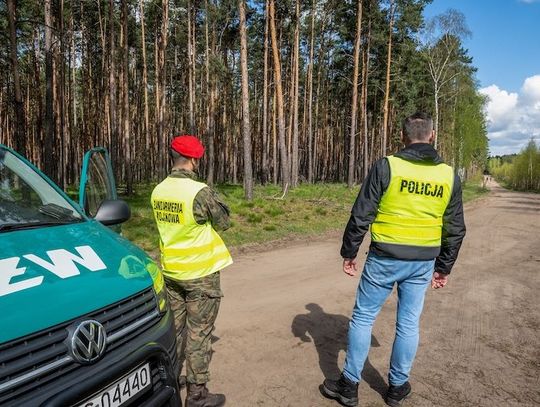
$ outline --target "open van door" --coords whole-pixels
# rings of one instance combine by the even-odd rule
[[[84,157],[79,189],[79,204],[87,216],[96,220],[106,225],[114,225],[122,223],[129,219],[130,215],[130,210],[128,205],[122,200],[118,199],[110,158],[107,150],[101,147],[90,149]]]

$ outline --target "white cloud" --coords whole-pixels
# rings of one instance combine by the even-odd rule
[[[492,155],[518,153],[532,137],[540,141],[540,74],[525,79],[519,93],[508,92],[495,85],[480,89],[480,92],[488,97],[486,109],[488,121],[488,136],[490,140],[490,151]]]
[[[518,93],[509,93],[505,90],[501,90],[497,85],[492,85],[480,90],[480,92],[488,97],[487,109],[488,119],[492,125],[506,123],[513,115],[513,113],[518,101]],[[492,131],[496,131],[496,126]]]
[[[522,87],[522,92],[524,96],[531,100],[535,102],[540,102],[540,75],[536,75],[526,79]]]

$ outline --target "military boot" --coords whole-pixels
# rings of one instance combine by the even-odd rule
[[[409,397],[412,389],[410,384],[411,383],[407,382],[400,386],[396,386],[390,385],[387,391],[385,399],[386,404],[393,407],[398,407],[402,405],[404,400]]]
[[[342,374],[338,380],[334,380],[326,379],[321,387],[321,391],[326,397],[337,400],[343,405],[349,407],[356,407],[358,404],[358,384],[351,381]]]
[[[222,394],[213,394],[209,392],[205,384],[198,384],[188,383],[187,395],[186,400],[185,407],[220,407],[224,405],[226,400],[225,396]]]

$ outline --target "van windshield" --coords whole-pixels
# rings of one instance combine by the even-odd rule
[[[9,151],[0,147],[0,232],[9,230],[54,225],[81,221],[83,216],[56,190],[30,166]]]

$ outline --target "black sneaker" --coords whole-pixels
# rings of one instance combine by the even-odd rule
[[[411,391],[411,386],[409,382],[407,382],[400,386],[396,386],[390,385],[387,391],[385,399],[386,404],[393,407],[397,407],[401,406],[404,400],[410,395]]]
[[[321,391],[325,397],[337,400],[339,402],[343,405],[349,407],[356,407],[358,404],[358,383],[355,383],[349,380],[342,374],[338,380],[332,380],[326,379],[321,386]]]

